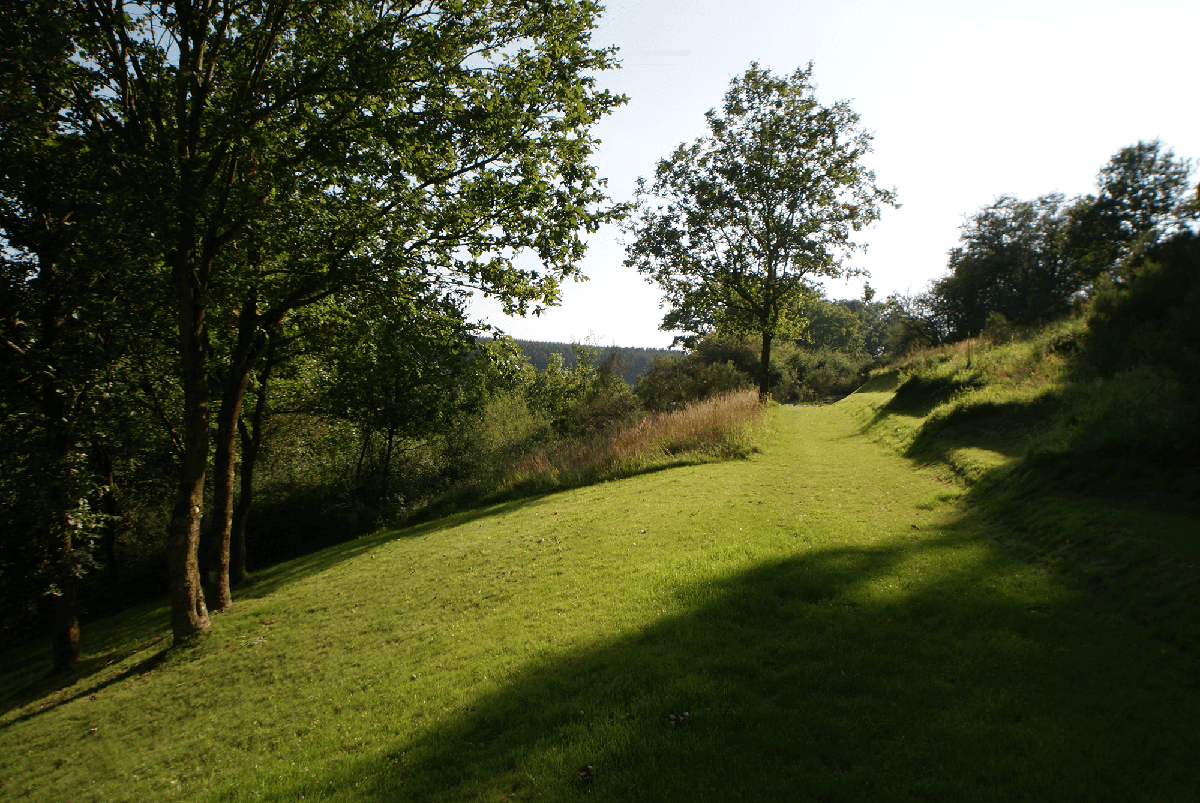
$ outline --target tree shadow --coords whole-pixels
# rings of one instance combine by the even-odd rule
[[[1051,396],[1044,396],[1034,400],[1022,402],[985,402],[957,408],[924,423],[913,443],[905,452],[905,456],[923,465],[948,461],[952,451],[964,448],[978,448],[997,453],[1011,460],[1024,457],[1032,440],[1051,429],[1059,403],[1058,398]]]
[[[962,382],[949,377],[913,375],[900,384],[898,372],[890,372],[884,376],[873,379],[854,393],[894,392],[891,398],[876,411],[872,419],[861,430],[866,433],[886,417],[900,415],[912,418],[925,418],[939,405],[965,389],[977,386],[972,381]]]
[[[95,695],[109,687],[153,670],[165,659],[170,646],[170,635],[162,635],[149,640],[87,656],[66,672],[38,676],[31,681],[14,686],[8,694],[0,700],[0,716],[42,700],[36,708],[0,723],[0,731],[15,724],[27,721],[70,702]],[[112,664],[119,664],[149,649],[155,651],[132,664],[100,680],[94,679]]]
[[[265,597],[292,583],[314,575],[324,574],[339,565],[356,559],[391,541],[423,537],[442,529],[460,526],[482,519],[513,514],[548,497],[548,495],[538,497],[530,496],[506,502],[477,507],[394,529],[386,529],[340,544],[336,544],[294,559],[267,567],[255,573],[249,582],[238,587],[235,594],[235,606],[238,599],[257,599]]]
[[[973,535],[976,523],[963,519],[938,531],[898,536],[879,546],[799,551],[719,581],[673,585],[662,592],[678,611],[630,635],[614,637],[531,664],[452,711],[422,711],[430,727],[365,753],[351,746],[325,763],[324,775],[289,776],[263,792],[263,799],[288,801],[340,791],[362,801],[498,799],[705,800],[999,800],[1052,798],[1146,800],[1184,799],[1200,779],[1194,760],[1200,741],[1192,725],[1200,715],[1197,696],[1171,659],[1148,655],[1130,661],[1141,636],[1117,618],[1097,627],[1095,605],[1089,595],[1041,585],[1041,597],[1022,588],[1014,562]],[[420,690],[415,687],[407,703],[420,709]],[[437,683],[434,673],[414,683]]]

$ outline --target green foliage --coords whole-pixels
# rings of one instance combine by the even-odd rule
[[[990,313],[1000,313],[1009,320],[1026,323],[1046,320],[1065,313],[1072,295],[1082,287],[1082,281],[1065,249],[1068,218],[1062,194],[1050,194],[1031,201],[1022,201],[1010,196],[1003,196],[970,217],[962,227],[961,244],[951,251],[948,265],[950,275],[936,282],[931,290],[947,319],[949,340],[960,340],[978,335],[984,328]]]
[[[731,338],[710,337],[699,341],[685,356],[656,359],[651,370],[640,379],[635,391],[643,407],[650,412],[663,412],[681,409],[690,403],[753,386],[752,373],[757,370],[757,355],[753,347],[743,341]]]
[[[713,109],[706,116],[710,135],[678,147],[670,157],[659,161],[651,188],[639,181],[636,216],[626,225],[631,237],[626,262],[662,288],[669,311],[663,322],[664,330],[680,330],[695,338],[711,333],[760,336],[763,342],[759,389],[766,394],[771,340],[799,334],[805,324],[799,308],[816,278],[847,275],[841,256],[860,247],[853,235],[878,219],[882,205],[895,205],[895,193],[876,187],[874,174],[862,164],[872,139],[846,101],[825,108],[816,100],[811,65],[781,78],[754,64],[730,84],[721,113]]]
[[[1090,281],[1095,281],[1160,236],[1176,233],[1200,216],[1200,207],[1186,197],[1191,169],[1191,160],[1178,159],[1171,149],[1158,140],[1142,141],[1118,151],[1097,176],[1098,194],[1079,198],[1072,209],[1068,245],[1083,275]]]
[[[801,342],[810,349],[840,352],[850,355],[863,355],[866,350],[863,322],[853,307],[861,309],[866,306],[858,302],[833,302],[818,296],[804,305],[803,317],[806,322],[805,330]]]
[[[777,361],[778,378],[773,381],[773,397],[781,403],[820,402],[833,400],[851,393],[863,383],[867,369],[872,365],[873,361],[860,353],[856,353],[827,349],[794,348],[779,350]]]
[[[993,342],[1002,342],[1012,339],[1014,329],[1004,314],[998,311],[993,311],[988,314],[984,324],[982,335]]]
[[[1130,267],[1127,281],[1102,280],[1092,303],[1086,353],[1092,370],[1106,376],[1141,365],[1161,366],[1175,372],[1185,381],[1196,381],[1200,376],[1200,283],[1200,236],[1186,231],[1150,249]]]

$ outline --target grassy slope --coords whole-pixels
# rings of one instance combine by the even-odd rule
[[[90,661],[60,687],[40,686],[44,645],[3,656],[4,712],[0,717],[0,798],[8,800],[569,800],[584,796],[606,800],[1196,800],[1199,705],[1193,668],[1120,606],[1097,600],[1085,584],[1011,557],[963,504],[963,491],[937,463],[923,468],[862,436],[864,420],[883,427],[890,394],[885,381],[830,408],[777,409],[767,449],[748,461],[686,467],[503,505],[359,541],[277,567],[190,648],[162,653],[165,611],[146,609],[88,629]]]
[[[1187,437],[1164,437],[1160,432],[1187,431],[1178,424],[1192,416],[1196,402],[1167,394],[1151,369],[1102,378],[1088,371],[1077,356],[1088,330],[1085,319],[1061,321],[1004,343],[961,343],[915,354],[896,371],[878,376],[863,390],[876,391],[858,410],[857,417],[869,436],[921,464],[965,482],[970,489],[965,501],[976,513],[975,527],[1024,559],[1083,580],[1090,594],[1114,601],[1153,630],[1157,638],[1189,658],[1193,674],[1200,678],[1200,507],[1200,454],[1186,449]]]

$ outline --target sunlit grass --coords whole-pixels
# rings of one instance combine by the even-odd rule
[[[93,624],[84,634],[88,663],[67,679],[29,686],[48,666],[45,644],[4,654],[5,711],[0,717],[0,797],[16,800],[392,801],[527,800],[1188,800],[1198,788],[1195,675],[1145,624],[1095,600],[1084,587],[1009,556],[962,505],[963,487],[861,437],[854,408],[872,403],[865,393],[833,407],[772,410],[773,439],[747,460],[689,466],[501,504],[342,545],[271,569],[193,645],[163,653],[167,618],[160,607]]]

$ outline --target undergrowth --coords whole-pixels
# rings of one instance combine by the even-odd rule
[[[753,390],[720,394],[675,411],[645,414],[615,427],[555,443],[515,456],[486,478],[462,484],[436,500],[418,515],[422,519],[478,504],[577,487],[622,478],[665,467],[747,457],[755,451],[762,432],[764,409]]]

